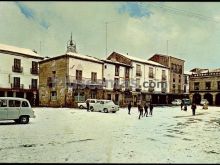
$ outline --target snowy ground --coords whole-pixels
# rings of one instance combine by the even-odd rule
[[[86,162],[93,163],[220,163],[220,108],[216,107],[211,107],[207,110],[203,110],[199,106],[195,116],[193,116],[189,107],[187,112],[180,110],[180,107],[155,107],[153,116],[138,120],[138,113],[136,108],[131,109],[131,115],[127,115],[127,109],[122,108],[116,113],[110,113],[88,112],[85,110],[62,108],[34,108],[37,118],[31,119],[29,124],[25,125],[16,124],[12,121],[0,121],[0,162],[47,163],[82,163]]]

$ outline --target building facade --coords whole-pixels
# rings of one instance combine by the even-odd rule
[[[178,98],[180,99],[184,97],[185,97],[184,92],[184,60],[176,58],[171,56],[158,54],[156,54],[152,56],[149,60],[157,62],[168,67],[169,69],[169,85],[170,83],[169,90],[170,94],[169,95],[169,101],[167,102],[171,103],[172,101],[173,100]]]
[[[202,69],[196,68],[190,71],[194,72],[192,73],[194,74],[190,75],[190,97],[191,101],[197,103],[195,104],[200,104],[201,99],[206,99],[209,101],[209,105],[215,105],[220,106],[220,69],[211,70],[207,69]]]
[[[1,44],[0,45],[0,55],[1,59],[0,64],[0,97],[18,97],[25,98],[29,100],[32,106],[37,106],[39,101],[38,96],[39,77],[38,62],[44,59],[42,57],[34,51],[33,51],[29,49],[22,48]]]
[[[126,64],[126,65],[130,66],[129,77],[125,83],[124,94],[124,104],[128,103],[128,101],[132,101],[134,106],[136,106],[141,100],[145,102],[149,102],[150,100],[155,104],[165,104],[167,103],[167,99],[166,95],[169,91],[168,92],[169,87],[169,83],[167,83],[168,79],[168,69],[167,67],[156,62],[151,61],[147,60],[141,59],[124,54],[115,52],[112,52],[107,59],[108,60],[114,61]]]
[[[103,75],[103,62],[95,58],[90,56],[77,53],[75,44],[73,43],[72,37],[67,47],[67,51],[65,55],[58,56],[44,60],[39,63],[40,71],[39,78],[40,86],[39,90],[40,96],[40,106],[64,107],[62,106],[71,107],[76,107],[78,102],[83,102],[89,98],[95,98],[99,99],[103,98],[103,85],[102,81]]]

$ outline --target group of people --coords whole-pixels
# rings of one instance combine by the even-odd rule
[[[192,108],[192,115],[195,116],[195,114],[196,108],[197,108],[195,103],[192,103],[191,110]],[[181,103],[181,110],[187,111],[187,105],[183,103],[183,100]]]
[[[139,116],[138,119],[142,118],[140,117],[146,117],[144,116],[148,117],[148,107],[149,109],[149,115],[151,115],[152,117],[153,113],[153,105],[150,101],[150,104],[146,103],[143,105],[140,103],[138,105]],[[128,113],[130,116],[131,112],[130,114],[132,105],[131,103],[133,102],[129,102],[128,107]]]

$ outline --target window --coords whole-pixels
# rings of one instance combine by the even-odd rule
[[[91,97],[92,99],[96,99],[96,92],[95,91],[91,91]],[[91,104],[92,102],[95,103],[95,101],[93,100],[91,100]]]
[[[7,100],[0,100],[0,107],[7,107]]]
[[[31,88],[37,89],[37,79],[32,79],[31,86]]]
[[[162,70],[162,80],[166,80],[166,74],[165,70]]]
[[[107,65],[105,65],[105,69],[107,69]]]
[[[21,60],[19,59],[14,59],[14,66],[16,69],[20,69],[21,67]]]
[[[20,77],[14,77],[14,86],[12,87],[16,87],[20,88]]]
[[[179,83],[181,83],[181,75],[179,75]]]
[[[184,85],[184,93],[188,92],[186,90],[186,85]]]
[[[174,91],[176,87],[174,83],[173,86]]]
[[[115,65],[115,76],[119,76],[119,66],[117,65]]]
[[[175,78],[173,78],[173,82],[175,82]]]
[[[211,88],[211,82],[206,82],[206,90],[210,90]]]
[[[141,72],[141,65],[137,64],[136,65],[136,76],[141,76],[142,75]]]
[[[141,85],[140,84],[140,79],[138,78],[137,77],[136,82],[137,86]]]
[[[129,68],[127,66],[125,69],[125,77],[128,78],[129,76]]]
[[[9,100],[9,107],[20,107],[20,101],[16,100]]]
[[[97,73],[95,72],[91,72],[91,81],[94,82],[92,83],[97,82]]]
[[[216,82],[218,83],[218,90],[220,90],[220,81]]]
[[[107,99],[110,100],[111,100],[111,94],[107,94]]]
[[[22,102],[22,107],[29,107],[28,103],[25,101]]]
[[[38,62],[34,61],[32,61],[32,69],[37,70],[38,68]]]
[[[153,72],[153,68],[151,67],[149,67],[149,78],[153,78],[154,77]]]
[[[188,84],[188,78],[186,74],[184,77],[184,83],[187,84]]]
[[[194,90],[199,90],[199,82],[195,82],[194,85]]]
[[[51,98],[52,100],[56,100],[57,98],[57,92],[56,91],[52,91],[51,94]]]
[[[82,70],[76,70],[76,80],[82,80]]]

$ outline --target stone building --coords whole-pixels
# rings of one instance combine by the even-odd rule
[[[181,59],[178,59],[178,58],[166,55],[158,54],[156,54],[149,58],[149,60],[157,62],[169,68],[169,82],[170,86],[169,91],[169,101],[167,102],[171,103],[172,101],[173,100],[178,98],[180,99],[184,97],[185,97],[184,92],[184,63],[185,61]]]
[[[191,101],[197,103],[195,104],[200,104],[201,99],[206,99],[209,101],[209,105],[220,105],[220,69],[216,69],[212,70],[208,69],[202,69],[196,68],[191,70],[193,73],[194,74],[190,75],[190,97]]]
[[[50,58],[44,60],[39,63],[40,71],[39,78],[40,86],[39,90],[40,94],[40,105],[42,106],[63,107],[61,106],[72,107],[76,107],[78,102],[83,102],[89,98],[95,98],[99,99],[103,98],[103,86],[102,82],[103,72],[103,62],[96,58],[90,56],[77,53],[75,43],[73,43],[72,36],[67,46],[67,52],[63,55],[58,56]]]
[[[0,97],[16,97],[25,98],[29,100],[32,106],[37,106],[39,101],[38,92],[39,77],[38,62],[44,59],[40,56],[36,51],[24,48],[22,48],[14,46],[2,44],[0,44]]]

